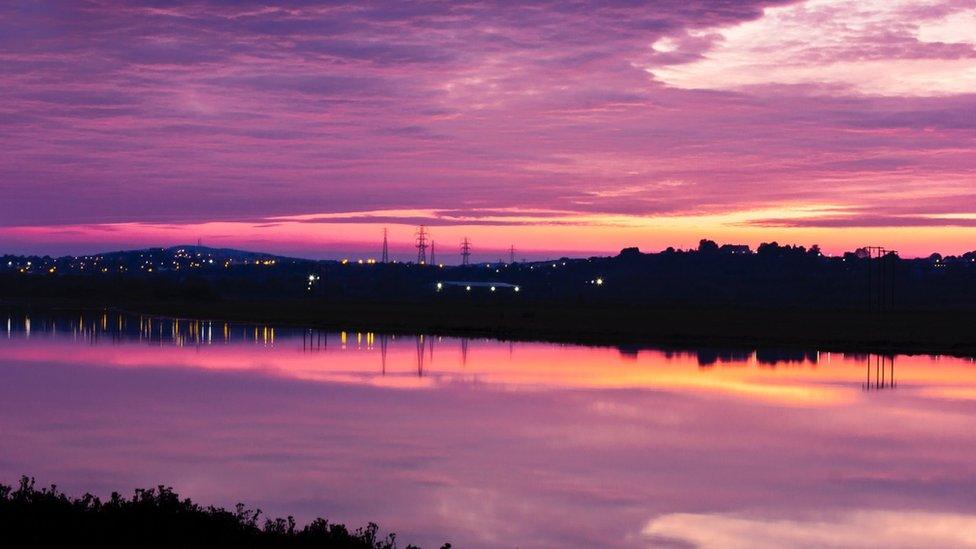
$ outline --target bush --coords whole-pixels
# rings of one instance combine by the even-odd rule
[[[316,519],[299,530],[293,517],[260,520],[261,511],[249,509],[239,503],[233,512],[212,506],[203,507],[187,499],[182,499],[170,488],[161,485],[155,488],[136,490],[131,500],[115,492],[104,502],[89,493],[79,498],[71,498],[53,486],[36,489],[34,479],[24,476],[16,489],[0,484],[0,538],[6,547],[166,547],[189,548],[202,547],[287,548],[396,549],[395,534],[379,539],[377,525],[372,523],[351,533],[344,525]]]

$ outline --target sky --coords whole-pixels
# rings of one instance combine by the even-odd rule
[[[441,257],[451,263],[462,237],[471,237],[476,258],[499,256],[513,244],[521,257],[610,254],[628,245],[647,250],[694,247],[700,238],[755,245],[766,240],[820,246],[830,254],[865,245],[883,245],[908,256],[976,250],[976,0],[686,0],[579,2],[294,2],[201,0],[192,2],[14,1],[0,4],[0,252],[80,253],[196,242],[313,257],[378,256],[383,228],[389,228],[393,256],[409,257],[416,225],[428,224]]]

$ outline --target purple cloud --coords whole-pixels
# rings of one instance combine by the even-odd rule
[[[153,3],[107,2],[13,4],[0,7],[0,141],[0,227],[137,222],[265,221],[268,217],[388,209],[464,210],[521,208],[635,216],[725,214],[792,203],[894,206],[918,199],[941,200],[961,214],[974,210],[976,203],[957,197],[971,186],[976,163],[976,94],[867,95],[830,80],[832,62],[968,61],[974,58],[972,43],[940,40],[971,4],[964,2],[883,12],[904,21],[888,29],[870,28],[831,48],[806,48],[803,63],[823,69],[823,82],[805,73],[799,82],[757,82],[745,87],[693,89],[657,77],[661,68],[694,69],[734,44],[726,30],[763,22],[798,2],[702,1],[495,4],[482,2],[345,4],[204,2],[163,6]],[[803,24],[841,24],[821,14],[813,14]]]

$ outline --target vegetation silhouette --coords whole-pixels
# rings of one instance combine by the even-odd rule
[[[879,290],[879,272],[884,271],[885,300],[891,310],[914,311],[976,310],[976,251],[956,256],[933,255],[923,258],[903,258],[892,252],[872,258],[867,247],[836,256],[825,256],[817,245],[807,247],[766,242],[753,251],[748,245],[722,244],[703,238],[696,249],[643,253],[637,248],[625,248],[616,256],[510,263],[496,262],[444,267],[403,263],[319,261],[271,256],[259,261],[244,252],[199,248],[139,250],[82,258],[70,256],[59,258],[9,255],[0,257],[0,298],[28,300],[83,300],[102,306],[121,306],[142,302],[178,301],[211,304],[256,301],[301,300],[307,304],[334,303],[406,303],[501,304],[633,306],[683,308],[789,309],[858,311],[871,309],[871,295]],[[518,293],[507,287],[489,292],[493,282],[521,287]]]
[[[788,348],[805,347],[864,352],[922,352],[976,356],[976,332],[959,319],[976,312],[976,251],[958,255],[903,258],[891,251],[865,247],[837,256],[825,256],[819,248],[764,242],[758,248],[703,239],[695,249],[645,253],[632,246],[611,257],[563,258],[547,261],[440,266],[362,261],[313,261],[206,248],[181,247],[66,258],[7,256],[0,258],[0,309],[14,311],[48,309],[108,309],[180,317],[299,324],[321,328],[398,333],[427,333],[616,344],[690,345],[715,348],[749,346]]]
[[[187,499],[182,499],[170,488],[161,485],[151,489],[136,489],[131,499],[114,492],[106,502],[90,494],[73,499],[54,486],[37,489],[34,478],[23,476],[17,489],[0,483],[0,530],[7,546],[58,547],[88,546],[101,547],[175,547],[186,548],[205,547],[371,549],[397,549],[395,533],[379,538],[377,525],[372,523],[351,533],[345,526],[319,518],[299,529],[293,517],[261,520],[261,511],[249,509],[239,503],[233,511],[211,506],[204,507]],[[449,549],[451,544],[445,544],[441,549]]]

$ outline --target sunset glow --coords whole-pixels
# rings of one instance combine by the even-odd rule
[[[136,2],[8,3],[0,7],[0,252],[82,253],[196,242],[313,257],[377,255],[383,227],[390,228],[392,255],[409,257],[414,226],[428,224],[445,257],[455,254],[460,238],[471,237],[478,259],[494,258],[514,242],[525,257],[612,253],[627,245],[649,250],[694,247],[702,237],[754,246],[763,241],[819,245],[830,254],[869,244],[888,246],[909,257],[976,249],[976,1],[749,0],[716,6],[713,2],[600,3],[600,7],[535,3],[500,7],[477,3],[414,4],[290,3],[288,7],[207,1],[165,8]]]

